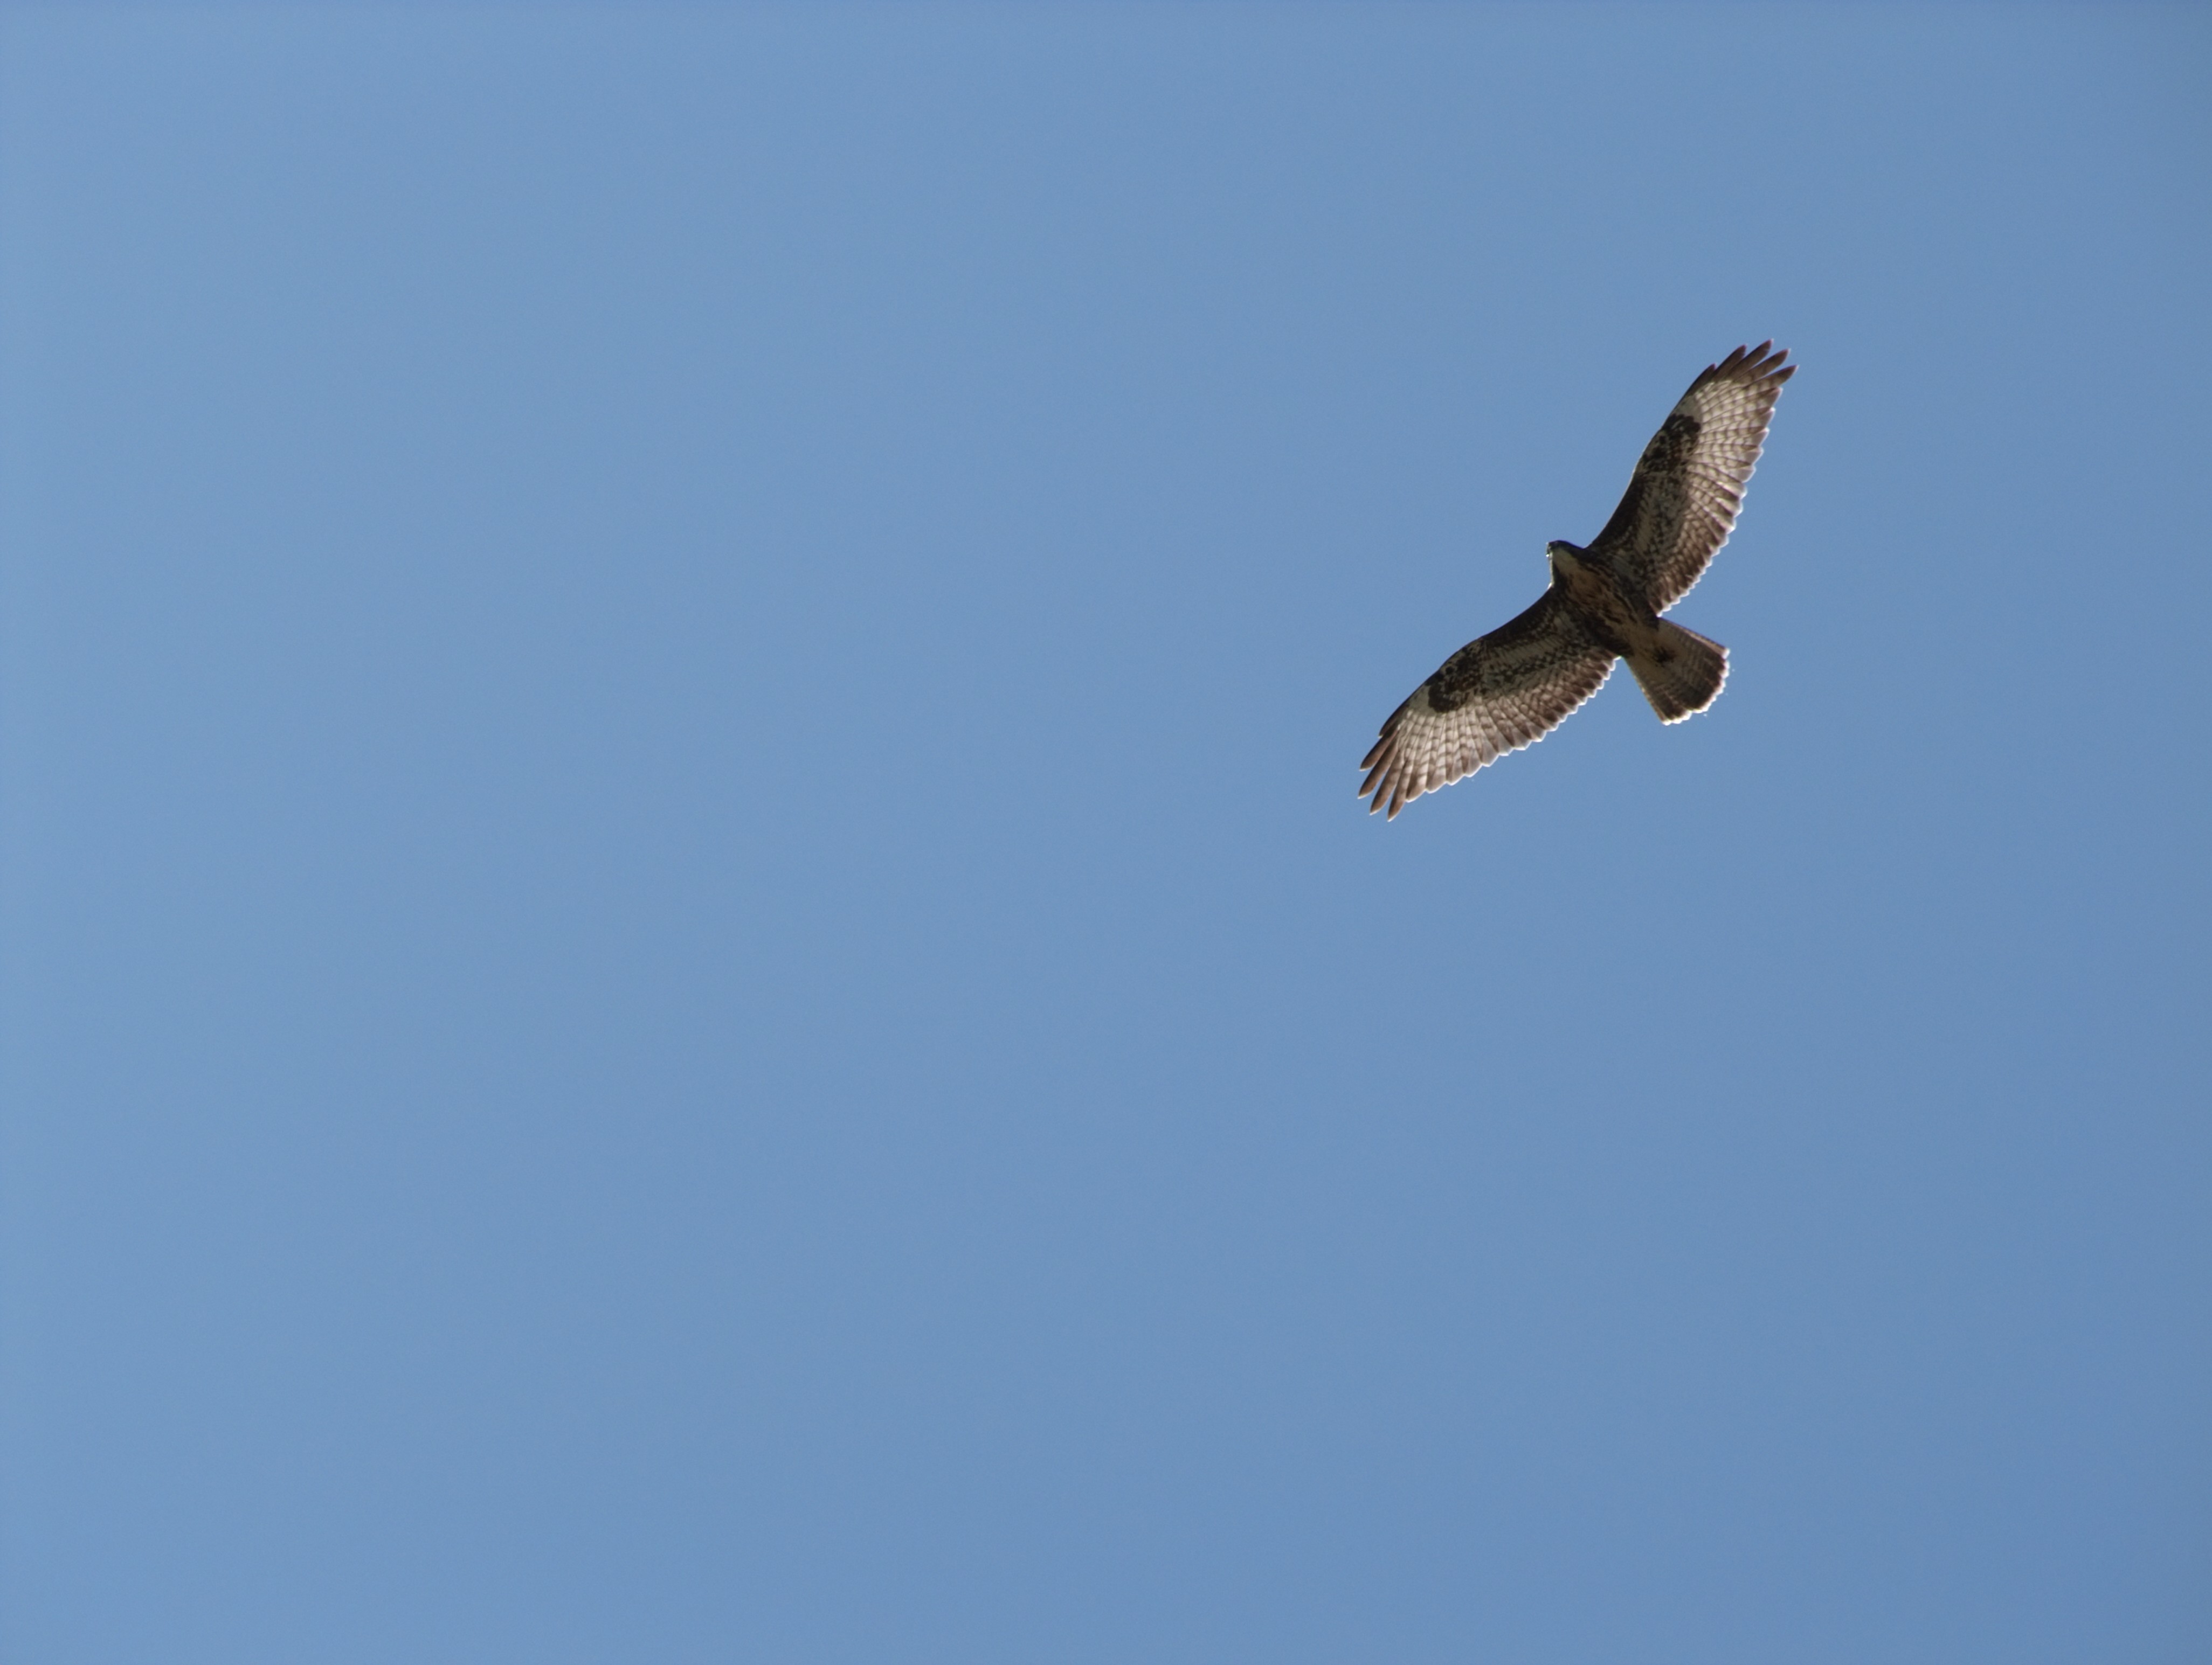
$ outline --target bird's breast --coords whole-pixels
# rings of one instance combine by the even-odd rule
[[[1599,641],[1619,653],[1628,653],[1637,641],[1648,635],[1656,622],[1623,591],[1611,572],[1597,562],[1555,553],[1553,562],[1555,578],[1566,600]]]

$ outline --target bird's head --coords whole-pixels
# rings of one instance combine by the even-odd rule
[[[1583,563],[1583,550],[1566,542],[1555,540],[1548,543],[1547,553],[1555,571],[1568,572],[1579,569]]]

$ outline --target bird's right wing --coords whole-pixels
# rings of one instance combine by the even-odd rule
[[[1404,805],[1543,736],[1598,690],[1612,670],[1615,654],[1595,641],[1553,590],[1515,619],[1458,651],[1390,716],[1361,766],[1368,771],[1358,794],[1394,818]]]
[[[1740,348],[1698,375],[1646,447],[1619,506],[1589,548],[1630,578],[1654,613],[1663,613],[1692,586],[1735,528],[1746,487],[1761,452],[1778,393],[1796,370],[1767,342],[1754,348]]]

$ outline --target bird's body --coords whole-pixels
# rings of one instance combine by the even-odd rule
[[[1554,586],[1593,640],[1613,654],[1626,660],[1657,714],[1666,722],[1680,721],[1711,704],[1726,680],[1726,653],[1717,644],[1660,618],[1646,602],[1641,586],[1602,556],[1557,540],[1549,546]]]
[[[1553,582],[1541,599],[1511,621],[1461,649],[1391,715],[1364,761],[1361,793],[1393,818],[1406,803],[1540,738],[1593,694],[1624,657],[1661,720],[1675,723],[1710,705],[1726,679],[1726,650],[1660,616],[1692,586],[1731,531],[1782,385],[1795,372],[1769,344],[1736,351],[1698,376],[1644,451],[1620,504],[1589,548],[1558,541],[1548,546]]]

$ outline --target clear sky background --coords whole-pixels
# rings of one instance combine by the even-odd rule
[[[13,10],[0,19],[0,960],[5,985],[0,1652],[22,1663],[237,1662],[2199,1662],[2212,1654],[2212,1044],[2207,1017],[2212,27],[2203,9],[911,8]],[[1536,597],[1547,539],[1594,535],[1650,432],[1703,365],[1770,335],[1800,357],[1736,538],[1675,615],[1734,651],[1718,705],[1662,729],[1624,675],[1551,739],[1383,823],[1352,796],[1376,725],[1446,654]]]

